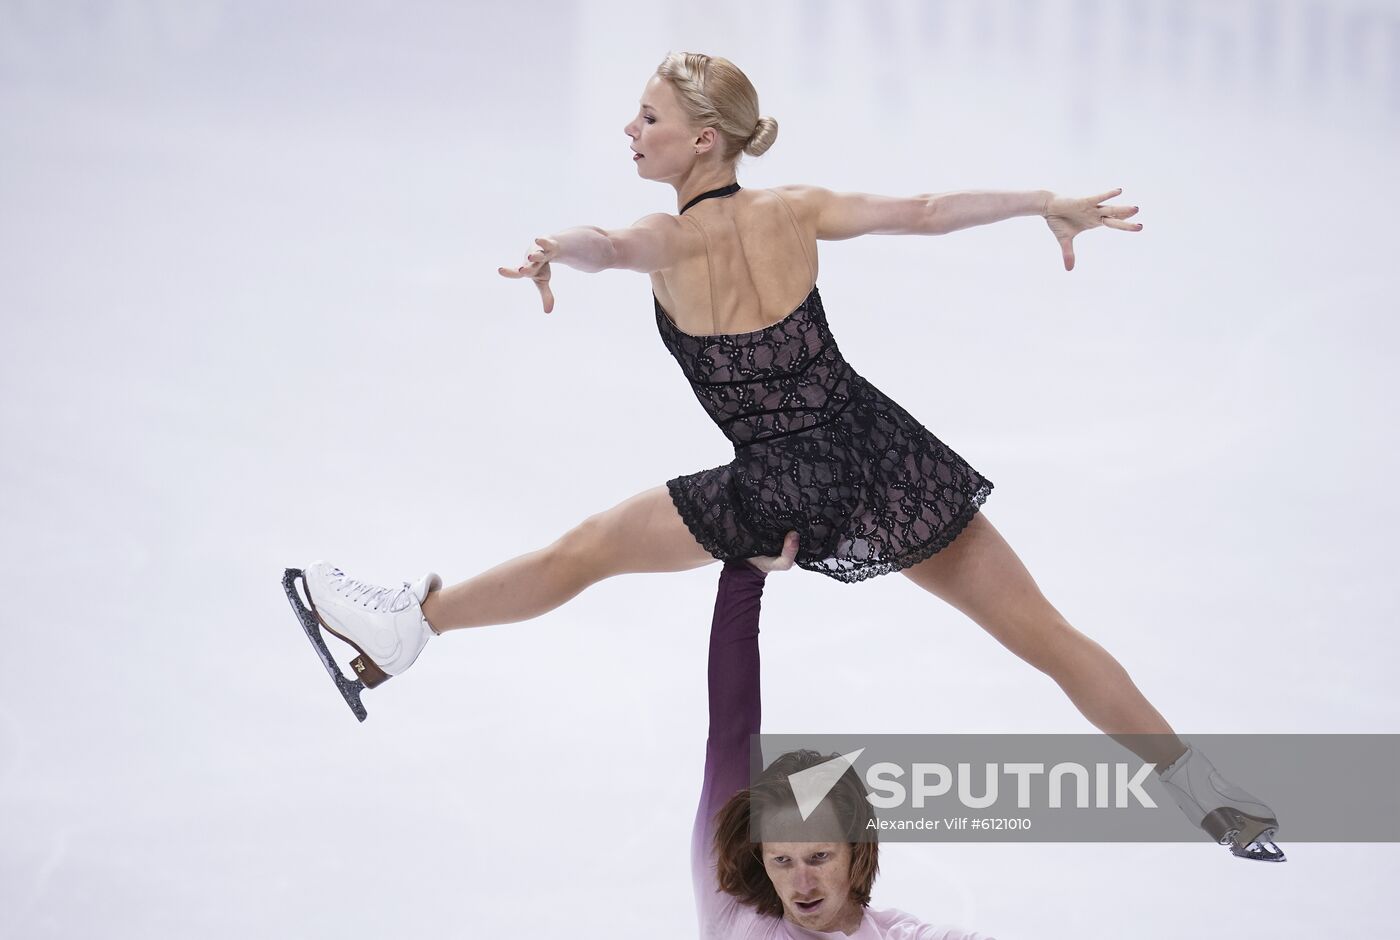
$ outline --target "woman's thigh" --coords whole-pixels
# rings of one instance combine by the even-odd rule
[[[921,587],[960,610],[1010,650],[1042,670],[1047,669],[1072,628],[1046,598],[1018,556],[980,509],[950,545],[902,573]]]
[[[608,509],[589,517],[564,539],[597,566],[599,577],[638,572],[674,572],[694,569],[718,560],[702,547],[687,527],[675,506],[665,485],[661,484],[641,492]]]

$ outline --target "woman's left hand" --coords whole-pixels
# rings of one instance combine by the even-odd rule
[[[559,247],[556,241],[547,237],[535,238],[538,247],[527,254],[527,263],[514,270],[503,267],[497,269],[503,276],[517,278],[530,277],[539,287],[546,315],[553,311],[554,299],[549,283],[551,273],[548,262],[558,255]]]
[[[1143,226],[1139,223],[1126,223],[1121,220],[1136,214],[1139,208],[1135,206],[1103,206],[1101,202],[1121,194],[1123,189],[1119,188],[1094,197],[1062,197],[1052,194],[1043,213],[1049,227],[1059,242],[1066,272],[1072,270],[1075,262],[1072,241],[1075,236],[1085,230],[1102,225],[1126,231],[1140,231]]]

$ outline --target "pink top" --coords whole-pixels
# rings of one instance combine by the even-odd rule
[[[792,923],[787,918],[762,915],[719,890],[712,858],[713,817],[734,793],[748,787],[749,736],[760,732],[761,711],[758,624],[765,573],[742,560],[725,561],[721,572],[709,644],[708,682],[709,694],[709,727],[702,789],[692,834],[691,854],[692,876],[701,936],[705,940],[806,940],[813,937],[835,940],[991,940],[995,938],[950,927],[929,925],[900,910],[866,910],[856,933],[811,931]]]

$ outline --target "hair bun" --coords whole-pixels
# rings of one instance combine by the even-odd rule
[[[760,155],[772,146],[777,134],[777,121],[770,116],[765,115],[758,118],[754,129],[745,142],[744,152],[756,156]]]

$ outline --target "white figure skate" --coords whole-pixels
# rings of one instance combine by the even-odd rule
[[[1273,841],[1278,825],[1274,811],[1256,797],[1225,779],[1198,749],[1188,743],[1187,751],[1159,775],[1161,781],[1190,821],[1204,830],[1220,844],[1229,846],[1232,853],[1239,857],[1267,861],[1286,861],[1285,855]]]
[[[346,577],[343,571],[319,560],[304,570],[287,568],[282,582],[299,620],[335,684],[358,719],[363,722],[368,715],[359,697],[365,688],[373,688],[408,669],[434,634],[422,612],[421,603],[429,593],[443,585],[439,575],[429,572],[413,584],[404,581],[401,587],[383,587]],[[351,681],[337,668],[319,629],[324,628],[360,653],[350,664],[358,677]],[[301,600],[294,583],[300,577],[309,608]]]

